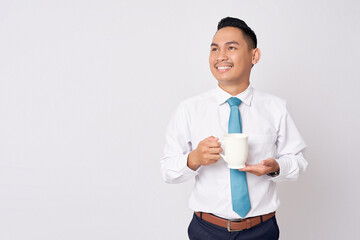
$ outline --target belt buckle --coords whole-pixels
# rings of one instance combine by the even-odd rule
[[[231,223],[232,221],[231,220],[227,220],[227,228],[228,232],[237,232],[242,231],[245,229],[239,230],[232,230],[231,227]]]

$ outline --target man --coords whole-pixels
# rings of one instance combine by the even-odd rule
[[[221,20],[218,25],[218,30],[214,36],[211,45],[209,60],[211,72],[218,82],[217,88],[200,95],[181,102],[172,118],[167,130],[164,156],[161,162],[161,167],[164,180],[169,183],[179,183],[195,178],[195,184],[189,202],[189,206],[195,212],[188,229],[189,239],[279,239],[279,229],[276,221],[275,212],[279,206],[279,201],[276,190],[276,182],[297,179],[307,166],[307,162],[304,158],[302,152],[306,146],[286,108],[285,101],[277,97],[260,92],[251,87],[249,79],[252,67],[259,61],[261,53],[257,46],[256,34],[249,28],[245,22],[239,19],[227,17]],[[229,169],[226,163],[220,156],[222,149],[218,139],[229,133],[235,132],[248,134],[249,153],[246,167],[241,169]],[[236,115],[240,117],[234,120]]]

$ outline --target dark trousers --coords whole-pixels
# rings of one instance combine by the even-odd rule
[[[188,228],[188,234],[190,240],[279,240],[279,228],[275,216],[268,220],[250,229],[245,230],[236,232],[228,232],[228,230],[200,219],[195,213],[191,222]]]

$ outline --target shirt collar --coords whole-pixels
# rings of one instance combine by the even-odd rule
[[[250,84],[247,89],[235,96],[233,96],[222,89],[218,86],[217,87],[216,92],[216,96],[218,104],[220,105],[224,103],[231,97],[236,97],[240,99],[243,103],[249,106],[251,105],[251,103],[253,95],[253,89]]]

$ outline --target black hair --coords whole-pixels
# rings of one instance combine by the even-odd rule
[[[222,29],[220,28],[229,27],[234,27],[239,28],[243,32],[245,36],[244,37],[249,39],[251,41],[247,41],[249,48],[256,48],[257,46],[257,39],[256,35],[252,29],[242,20],[237,18],[227,17],[222,19],[221,20],[218,24],[217,29],[218,30]]]

